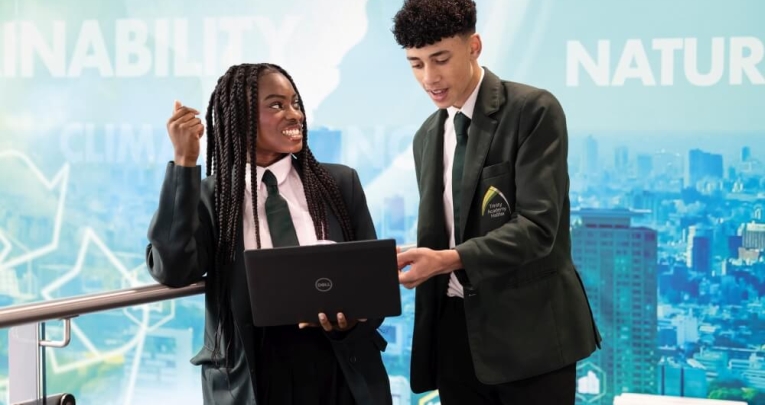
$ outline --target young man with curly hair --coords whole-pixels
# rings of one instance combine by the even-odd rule
[[[411,383],[414,393],[438,389],[443,404],[524,404],[564,405],[575,403],[576,363],[595,351],[601,339],[594,322],[584,288],[571,257],[569,183],[567,168],[568,139],[564,111],[551,93],[523,84],[502,80],[477,62],[482,49],[482,39],[476,32],[476,6],[473,0],[407,0],[394,19],[394,38],[405,51],[415,77],[438,108],[414,135],[413,150],[420,196],[417,248],[399,254],[399,269],[410,268],[399,276],[404,287],[416,289],[415,324],[412,350]]]

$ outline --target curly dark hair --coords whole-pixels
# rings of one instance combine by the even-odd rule
[[[397,42],[402,48],[418,48],[431,45],[445,38],[449,38],[458,35],[469,35],[475,33],[476,29],[477,14],[476,5],[473,0],[405,0],[403,7],[398,11],[394,18],[394,26],[392,31]]]

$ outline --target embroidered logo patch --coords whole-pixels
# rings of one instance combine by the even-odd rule
[[[492,218],[504,217],[510,210],[509,202],[502,193],[502,192],[493,186],[491,186],[484,195],[482,203],[482,216],[488,215]]]

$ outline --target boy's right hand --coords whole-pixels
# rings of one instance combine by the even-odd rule
[[[184,106],[176,100],[174,106],[173,114],[167,123],[167,130],[174,147],[175,159],[175,164],[179,166],[195,167],[200,153],[200,140],[204,133],[204,126],[201,120],[202,119],[195,117],[201,113],[195,109]]]

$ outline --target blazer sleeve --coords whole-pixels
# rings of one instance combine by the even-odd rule
[[[552,94],[542,89],[528,95],[522,105],[518,124],[519,146],[515,159],[516,211],[508,222],[483,236],[470,239],[456,247],[471,284],[478,285],[484,279],[505,273],[509,268],[516,267],[548,255],[554,246],[562,212],[568,193],[568,171],[567,164],[568,142],[565,116],[562,107]]]
[[[377,239],[376,231],[367,204],[365,194],[356,170],[350,168],[350,181],[351,197],[349,202],[348,208],[355,234],[357,240],[370,240]],[[368,339],[371,333],[374,338],[382,338],[376,331],[383,322],[383,318],[378,319],[370,319],[365,322],[360,322],[351,330],[344,332],[335,331],[329,332],[330,338],[336,341],[351,342],[360,339]]]
[[[150,274],[157,282],[172,287],[182,287],[201,280],[214,259],[213,248],[213,230],[209,214],[211,210],[201,202],[201,166],[187,167],[177,166],[171,161],[167,167],[159,198],[159,206],[151,221],[147,234],[149,243],[146,249],[146,261]]]

